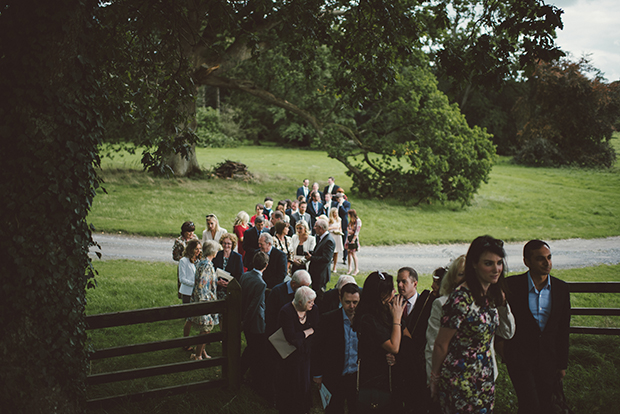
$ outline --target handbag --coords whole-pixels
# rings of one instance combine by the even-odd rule
[[[391,365],[389,368],[390,392],[373,388],[360,387],[360,381],[359,377],[360,373],[360,360],[358,360],[357,383],[357,389],[358,393],[357,398],[357,403],[358,412],[363,414],[366,413],[383,413],[389,410],[391,403]]]
[[[552,398],[552,414],[574,414],[573,410],[568,406],[564,392],[563,387],[563,380],[559,379],[554,385],[552,391],[551,400]]]
[[[358,249],[358,243],[356,239],[356,241],[352,243],[351,240],[353,239],[354,235],[350,235],[349,234],[348,239],[347,249]]]

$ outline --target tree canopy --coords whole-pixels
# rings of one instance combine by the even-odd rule
[[[576,62],[567,59],[551,62],[539,62],[528,83],[529,93],[517,100],[517,109],[520,125],[518,136],[522,143],[522,148],[517,157],[518,162],[530,165],[547,166],[573,165],[591,167],[610,167],[617,157],[609,142],[620,111],[620,101],[618,97],[618,84],[605,84],[598,71],[589,65],[588,60],[583,58]],[[589,79],[588,73],[594,74],[594,79]]]
[[[553,44],[554,29],[561,26],[559,9],[537,0],[512,0],[508,2],[387,1],[377,0],[359,2],[306,0],[288,1],[189,1],[141,3],[130,0],[118,0],[100,9],[104,30],[113,26],[114,32],[108,31],[110,39],[121,39],[122,62],[143,61],[142,54],[148,56],[161,75],[148,77],[153,85],[146,85],[127,69],[120,77],[132,93],[148,90],[163,79],[168,87],[165,98],[149,103],[149,111],[165,102],[167,109],[139,125],[138,143],[157,149],[145,154],[144,162],[160,171],[165,171],[166,154],[173,151],[188,155],[195,140],[191,132],[192,101],[196,85],[208,85],[249,94],[306,122],[313,131],[315,142],[325,144],[324,134],[329,130],[328,154],[346,164],[359,190],[371,182],[391,182],[392,192],[415,201],[455,199],[448,185],[431,186],[434,190],[422,197],[401,191],[411,179],[417,163],[425,163],[428,157],[413,159],[402,157],[397,162],[410,166],[396,169],[371,159],[400,154],[389,145],[390,139],[377,139],[378,130],[372,131],[374,144],[388,146],[372,148],[362,143],[367,131],[358,125],[363,112],[382,106],[381,119],[395,97],[394,85],[402,85],[403,74],[410,67],[426,68],[432,64],[457,82],[471,84],[482,79],[492,78],[498,83],[511,69],[526,67],[538,59],[559,53]],[[458,201],[467,202],[489,171],[491,150],[468,152],[471,168],[487,168],[486,172],[474,172],[475,179],[467,187],[471,193],[459,192]],[[316,93],[296,93],[296,88],[285,88],[280,81],[278,59],[288,68],[295,66],[304,87],[323,91],[319,97]],[[413,146],[428,146],[429,138],[480,135],[464,125],[445,134],[430,131],[427,137],[409,137]],[[146,128],[172,116],[172,108],[187,118],[178,121],[179,131],[156,130],[158,134],[149,134]],[[270,55],[273,73],[242,70],[273,51],[278,53]],[[447,168],[445,182],[460,180]],[[342,152],[343,148],[352,143],[358,151]],[[142,107],[142,103],[126,99],[127,105]],[[364,152],[368,154],[360,163],[353,158]],[[144,119],[145,112],[136,110],[137,120]],[[317,61],[330,63],[327,67],[316,65]],[[308,135],[308,129],[299,132]]]

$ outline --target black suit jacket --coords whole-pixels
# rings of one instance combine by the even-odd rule
[[[310,228],[312,232],[313,235],[314,233],[314,228],[313,230],[314,224],[315,224],[317,219],[320,215],[324,214],[324,206],[322,202],[318,202],[317,207],[319,207],[315,210],[314,206],[314,202],[308,202],[307,209],[306,213],[307,212],[310,216],[311,220],[310,224]]]
[[[253,258],[256,253],[259,249],[258,242],[259,237],[259,233],[255,227],[249,227],[244,233],[244,239],[242,243],[245,254],[243,261],[244,266],[248,269],[253,269]]]
[[[335,249],[335,242],[332,236],[329,232],[326,232],[325,236],[317,243],[313,252],[311,252],[309,271],[312,281],[313,289],[317,292],[320,288],[324,288],[330,279],[331,271],[330,269]]]
[[[336,194],[338,189],[341,188],[338,185],[334,184],[333,189],[332,188],[331,194]],[[326,186],[325,187],[323,193],[324,194],[328,193],[329,187],[329,185],[328,185]]]
[[[268,337],[278,329],[278,317],[280,309],[287,303],[291,302],[294,298],[294,292],[290,294],[288,292],[288,282],[284,282],[277,285],[272,289],[267,298],[265,314],[266,328],[266,333]]]
[[[284,278],[286,277],[287,267],[287,259],[286,254],[279,250],[274,247],[273,246],[269,254],[269,263],[267,267],[263,273],[263,278],[267,285],[270,289],[283,282]]]
[[[309,188],[308,186],[307,191],[308,189],[307,194],[304,194],[304,187],[302,186],[297,189],[296,195],[296,199],[298,199],[300,195],[304,195],[307,198],[310,192],[311,192],[311,188]]]
[[[243,317],[242,324],[244,332],[249,333],[260,334],[265,332],[265,293],[266,285],[257,270],[255,269],[242,274],[239,279],[242,290],[242,313]]]
[[[551,313],[542,333],[529,308],[528,293],[528,273],[519,275],[506,278],[506,282],[508,287],[507,298],[515,318],[516,330],[513,338],[505,342],[504,350],[506,363],[516,367],[535,366],[537,372],[543,375],[549,374],[549,381],[555,379],[556,371],[567,369],[568,361],[570,321],[570,294],[568,284],[555,277],[551,277]]]
[[[351,206],[350,202],[349,202],[345,200],[341,206],[339,206],[339,217],[341,218],[342,230],[344,235],[347,235],[348,221],[348,212]]]
[[[344,366],[345,341],[344,336],[344,317],[342,309],[336,309],[322,315],[317,329],[315,342],[312,357],[312,374],[315,376],[323,375],[323,381],[328,389],[337,388],[342,377],[342,373]]]
[[[219,251],[213,260],[213,264],[215,268],[222,269],[230,273],[233,277],[238,278],[243,274],[243,268],[242,257],[239,253],[232,251],[229,258],[228,262],[225,269],[223,265],[224,261],[224,251]]]

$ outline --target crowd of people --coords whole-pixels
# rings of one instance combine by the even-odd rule
[[[418,275],[412,266],[399,269],[396,278],[382,270],[370,273],[360,288],[355,279],[361,222],[349,204],[345,208],[339,188],[331,178],[323,194],[306,180],[297,192],[299,199],[289,203],[284,199],[272,211],[272,199],[256,206],[253,218],[243,211],[237,215],[232,234],[221,228],[214,214],[207,216],[207,228],[199,241],[192,222],[185,222],[173,248],[173,257],[179,260],[179,297],[186,303],[222,299],[227,282],[216,277],[216,269],[222,269],[238,280],[242,289],[242,325],[247,345],[242,356],[241,367],[247,383],[282,413],[308,413],[312,403],[312,383],[331,396],[325,412],[334,413],[366,413],[493,413],[495,398],[495,382],[499,374],[497,353],[506,364],[518,398],[519,413],[552,413],[552,398],[567,371],[570,300],[567,284],[549,275],[552,267],[550,246],[542,240],[532,240],[524,245],[523,258],[529,272],[507,278],[503,242],[488,235],[475,238],[465,255],[434,271],[432,289],[417,292]],[[201,334],[209,332],[218,321],[217,314],[188,318],[182,333],[187,336],[193,326]],[[334,289],[325,291],[339,254],[347,250],[349,274],[340,276]],[[192,351],[192,359],[210,358],[203,345]],[[340,211],[346,209],[346,227]]]

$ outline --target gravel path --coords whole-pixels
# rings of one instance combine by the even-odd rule
[[[382,270],[392,272],[403,266],[410,266],[423,274],[429,274],[437,267],[447,264],[450,260],[467,251],[468,244],[427,245],[417,244],[391,246],[363,246],[358,254],[360,271]],[[574,239],[550,241],[554,268],[575,268],[606,264],[620,264],[620,236],[598,239]],[[134,260],[173,262],[171,252],[174,239],[149,237],[100,234],[93,234],[94,240],[99,243],[103,260],[127,259]],[[510,271],[523,271],[525,267],[522,260],[522,250],[524,243],[506,243],[507,260]],[[96,259],[99,248],[91,248],[90,256]],[[342,263],[342,258],[339,258],[338,271],[346,271],[346,267]]]

